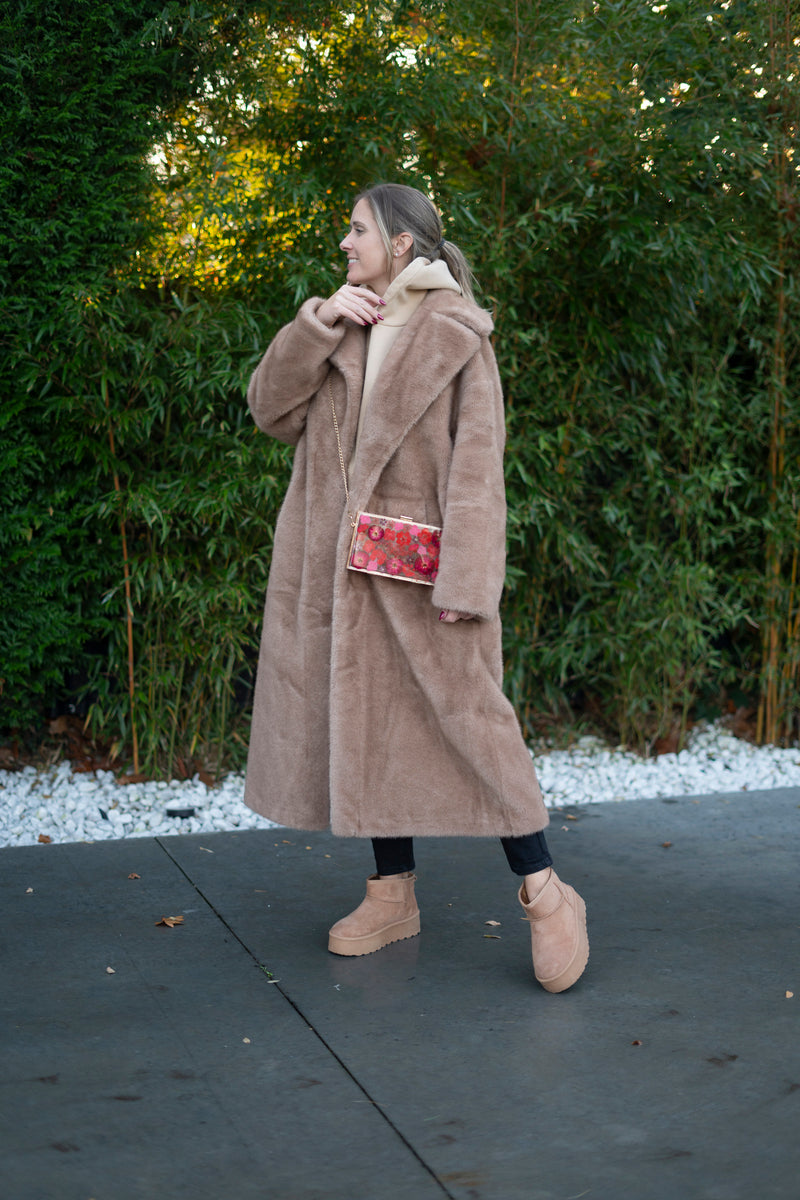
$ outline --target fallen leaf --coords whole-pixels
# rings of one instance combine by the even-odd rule
[[[213,854],[215,853],[214,851],[202,846],[198,848],[205,852]]]
[[[631,1045],[634,1046],[640,1046],[643,1044],[641,1040],[637,1039],[636,1039],[632,1041]]]
[[[671,841],[667,841],[662,843],[662,847],[664,848],[668,848],[672,847],[673,843]]]
[[[577,816],[576,816],[572,814],[563,814],[565,819],[567,820],[576,821],[578,820]]]
[[[184,922],[184,918],[181,914],[180,916],[164,916],[154,924],[157,926],[166,926],[172,928]]]
[[[246,1044],[251,1044],[251,1039],[246,1037],[244,1038],[243,1039],[243,1043]]]
[[[112,974],[116,973],[114,968],[108,967],[106,969],[106,973],[108,974]]]
[[[500,935],[488,934],[483,934],[484,938],[499,940],[501,940],[501,939]]]
[[[495,927],[499,927],[501,924],[501,922],[494,920],[488,920],[484,923],[488,926]]]
[[[785,993],[785,998],[789,999],[794,997],[794,995],[793,991],[788,991],[788,989]]]
[[[38,842],[42,844],[52,844],[52,838],[48,835],[44,834],[40,834],[38,837]]]
[[[34,891],[35,890],[31,887],[30,887],[26,889],[26,894],[32,894]]]
[[[131,872],[128,876],[128,879],[133,880],[137,880],[141,878],[139,874],[135,872]]]

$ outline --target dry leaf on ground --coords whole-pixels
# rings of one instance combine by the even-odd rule
[[[501,924],[501,922],[494,920],[486,920],[485,924],[492,927],[499,927]]]
[[[184,922],[184,917],[181,915],[177,916],[164,916],[154,924],[157,926],[166,926],[171,928],[181,924]]]

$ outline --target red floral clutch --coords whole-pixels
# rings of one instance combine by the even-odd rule
[[[441,532],[439,527],[422,524],[406,517],[395,518],[363,512],[358,512],[348,558],[348,569],[419,584],[433,585],[438,572]]]

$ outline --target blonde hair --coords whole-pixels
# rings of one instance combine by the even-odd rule
[[[391,237],[407,232],[412,238],[412,259],[423,256],[431,261],[443,260],[466,298],[474,302],[474,276],[464,255],[455,244],[444,239],[441,219],[433,203],[419,190],[403,184],[381,183],[361,193],[356,200],[365,199],[369,204],[386,247],[387,265],[391,265],[393,254]]]

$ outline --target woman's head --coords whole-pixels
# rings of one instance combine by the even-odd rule
[[[358,227],[374,226],[366,231],[368,239],[363,260],[359,265],[374,271],[379,262],[373,253],[377,254],[379,244],[383,251],[382,274],[388,284],[397,272],[397,267],[423,256],[431,261],[444,260],[465,295],[472,300],[472,273],[463,255],[454,244],[444,239],[441,219],[434,205],[421,191],[403,184],[386,183],[377,185],[360,194],[354,207],[350,233],[358,236]],[[351,279],[350,282],[382,283],[384,279],[376,275],[374,279]],[[350,250],[347,237],[342,243],[342,249]]]

